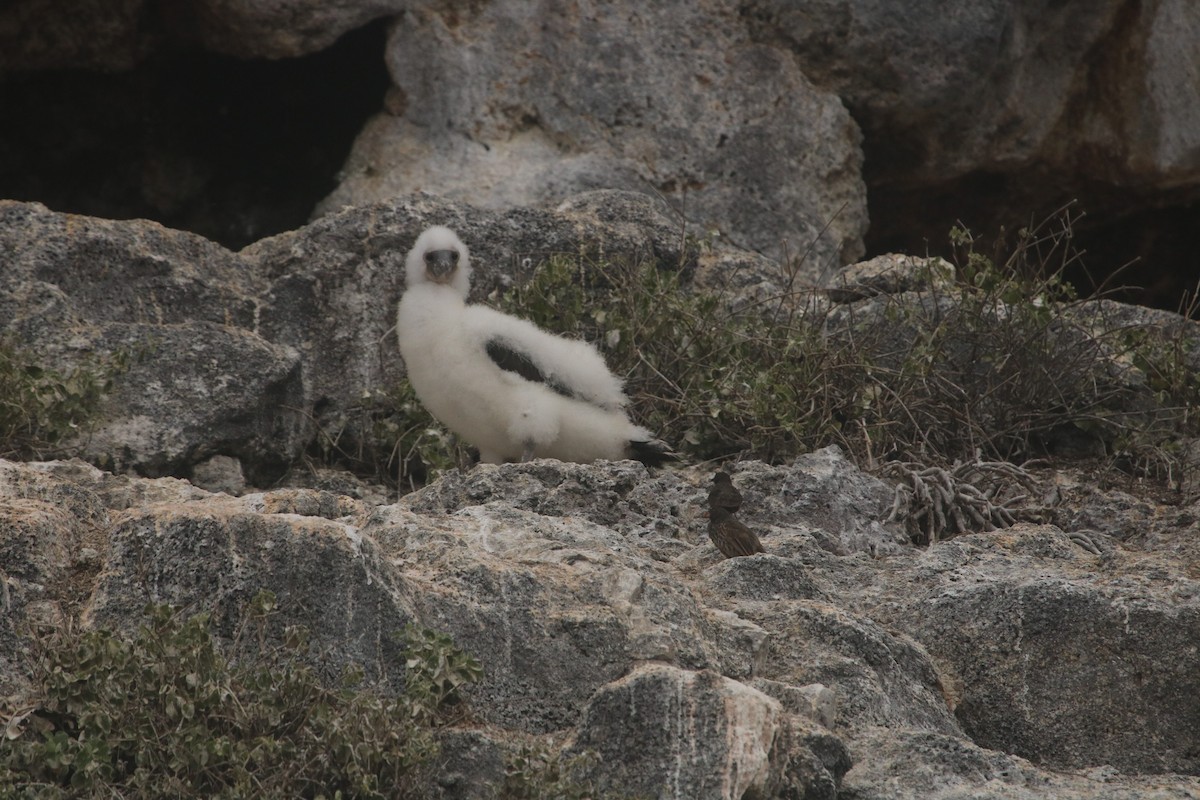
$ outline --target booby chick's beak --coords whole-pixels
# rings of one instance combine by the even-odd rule
[[[448,283],[457,268],[459,257],[458,251],[453,249],[431,250],[424,254],[427,276],[436,283]]]

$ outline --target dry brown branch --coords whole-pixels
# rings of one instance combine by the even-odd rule
[[[881,471],[897,481],[888,521],[903,522],[913,542],[929,544],[965,532],[984,532],[1010,527],[1017,519],[1017,512],[1035,486],[1035,480],[1029,472],[1011,463],[977,460],[972,462],[956,463],[952,468],[929,467],[913,462],[890,462]],[[1017,493],[1023,487],[1027,492]]]

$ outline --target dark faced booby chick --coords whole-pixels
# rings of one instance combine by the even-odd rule
[[[468,249],[449,228],[435,225],[420,234],[406,260],[406,289],[397,312],[397,336],[412,389],[431,414],[461,438],[478,449],[483,463],[497,463],[543,457],[575,462],[634,458],[652,467],[674,457],[667,446],[628,419],[621,381],[610,373],[598,351],[589,344],[552,335],[530,323],[481,305],[466,305],[471,271]]]
[[[747,556],[765,552],[763,546],[755,533],[745,525],[736,519],[728,509],[719,505],[711,505],[709,511],[709,522],[708,531],[710,539],[719,551],[727,558]]]
[[[713,484],[708,496],[708,506],[718,505],[735,514],[741,507],[743,499],[739,491],[733,486],[730,476],[724,472],[717,472],[714,476]]]

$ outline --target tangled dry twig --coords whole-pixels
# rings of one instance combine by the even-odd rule
[[[917,543],[931,543],[967,531],[989,531],[1009,527],[1016,522],[1018,509],[1035,485],[1034,476],[1010,462],[977,461],[957,463],[951,468],[929,467],[913,462],[891,462],[882,469],[884,473],[898,480],[889,521],[903,521],[911,538]],[[1026,493],[1015,493],[1024,487]]]

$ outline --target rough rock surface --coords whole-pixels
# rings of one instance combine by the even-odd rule
[[[852,110],[882,161],[877,167],[887,178],[930,182],[977,171],[1002,171],[1030,163],[1126,185],[1195,183],[1200,174],[1199,52],[1186,44],[1200,31],[1200,9],[1184,0],[1131,3],[1120,0],[1049,7],[1038,3],[967,2],[946,15],[935,1],[898,6],[884,1],[786,3],[778,0],[754,0],[745,7],[758,39],[790,46],[806,75],[821,87],[834,89]]]
[[[801,261],[809,279],[861,256],[866,221],[858,129],[836,96],[813,87],[786,50],[751,41],[736,11],[721,4],[671,3],[632,10],[608,5],[569,7],[541,1],[530,4],[493,3],[456,9],[414,8],[397,19],[388,46],[388,64],[395,84],[389,110],[368,123],[347,163],[341,185],[321,206],[326,210],[423,190],[486,207],[551,206],[582,190],[612,188],[659,192],[705,229],[716,228],[740,247]]]
[[[281,622],[306,624],[337,663],[358,663],[373,675],[401,662],[390,633],[409,621],[448,632],[486,667],[482,681],[465,692],[474,723],[443,735],[442,797],[481,798],[500,777],[512,737],[567,743],[567,752],[594,752],[587,774],[598,786],[668,798],[814,797],[893,798],[1194,798],[1200,796],[1196,631],[1200,602],[1196,575],[1169,543],[1195,540],[1200,508],[1172,516],[1149,511],[1147,539],[1092,553],[1052,525],[1022,525],[1005,532],[967,535],[923,549],[904,544],[878,514],[887,488],[828,448],[778,468],[748,461],[730,469],[746,500],[741,515],[760,532],[768,554],[723,561],[707,541],[701,514],[710,473],[668,470],[652,476],[632,461],[588,466],[541,461],[454,473],[393,505],[377,505],[326,491],[290,488],[236,498],[208,493],[180,480],[118,477],[78,462],[0,463],[0,547],[5,613],[0,619],[1,695],[22,691],[31,631],[79,617],[87,624],[134,625],[146,600],[215,611],[218,634],[231,633],[239,605],[263,586],[280,597]],[[885,532],[888,548],[860,533],[872,530]]]
[[[602,764],[599,784],[610,791],[661,796],[690,797],[742,798],[752,786],[763,787],[770,772],[769,756],[780,733],[781,708],[778,702],[741,683],[711,672],[689,672],[664,664],[648,664],[600,689],[589,701],[574,747],[597,753]]]
[[[246,58],[282,58],[299,56],[326,48],[343,34],[377,18],[399,12],[406,4],[397,0],[354,0],[329,4],[320,0],[178,0],[157,9],[151,0],[88,1],[68,0],[16,0],[0,8],[0,76],[9,71],[92,68],[104,70],[129,69],[161,48],[179,47],[180,42],[196,42],[215,52]]]
[[[116,471],[133,470],[143,475],[191,477],[194,466],[219,455],[238,459],[251,486],[271,486],[318,436],[336,437],[361,425],[365,398],[395,386],[404,374],[391,331],[403,285],[403,259],[415,238],[428,224],[451,224],[473,250],[476,299],[525,277],[551,253],[605,252],[611,258],[648,259],[688,272],[699,285],[727,285],[750,296],[778,293],[779,277],[763,257],[719,246],[701,252],[686,242],[662,204],[643,195],[603,192],[575,197],[560,213],[523,209],[488,213],[422,195],[350,209],[233,253],[205,239],[142,220],[114,221],[52,212],[39,204],[0,201],[0,334],[34,353],[42,364],[63,371],[119,356],[127,365],[113,374],[115,388],[97,426],[71,445],[76,453]]]
[[[957,676],[951,695],[957,719],[977,744],[1021,755],[1035,761],[1073,767],[1107,764],[1129,773],[1200,772],[1193,720],[1200,711],[1186,699],[1200,694],[1200,581],[1190,565],[1156,553],[1087,552],[1056,529],[1022,524],[1003,533],[959,537],[924,554],[913,577],[926,586],[917,602],[899,603],[900,608],[879,615],[886,619],[906,618],[905,627]],[[1178,705],[1183,716],[1153,711],[1160,704]],[[1142,741],[1156,743],[1148,752],[1138,746]]]
[[[300,56],[326,48],[343,34],[377,18],[398,13],[408,4],[401,0],[355,0],[330,3],[319,0],[190,0],[175,9],[169,25],[176,30],[184,30],[210,50],[243,58],[283,58]]]
[[[235,255],[202,238],[143,221],[120,222],[52,213],[40,205],[0,201],[0,248],[5,254],[0,279],[0,331],[41,358],[39,363],[64,371],[79,367],[98,371],[97,360],[125,362],[113,375],[115,388],[100,422],[77,442],[77,453],[115,470],[134,469],[149,476],[188,475],[190,466],[219,453],[239,458],[252,467],[251,479],[266,483],[277,477],[305,446],[313,431],[301,410],[307,406],[302,365],[293,346],[268,341],[254,332],[258,296],[268,285],[243,267]]]
[[[124,70],[185,45],[245,58],[280,59],[313,52],[372,19],[390,19],[391,37],[383,52],[395,85],[377,104],[386,110],[366,125],[323,211],[424,190],[495,209],[554,204],[584,189],[618,188],[660,193],[703,230],[716,228],[740,246],[801,260],[806,278],[820,277],[861,255],[868,226],[866,186],[870,185],[872,247],[939,245],[953,220],[1014,226],[1078,196],[1097,224],[1080,226],[1098,243],[1106,243],[1104,220],[1117,221],[1119,239],[1147,237],[1139,246],[1107,241],[1119,252],[1172,260],[1185,269],[1200,168],[1200,56],[1194,44],[1200,25],[1200,8],[1188,0],[1103,0],[1086,4],[963,2],[949,15],[931,0],[914,3],[751,0],[737,4],[675,0],[646,9],[637,4],[476,3],[285,0],[182,0],[174,3],[17,0],[0,7],[0,78],[64,69]],[[1190,270],[1147,288],[1164,307],[1194,283]],[[171,147],[163,155],[174,184],[191,180],[188,155]],[[333,79],[361,82],[363,65]],[[62,118],[71,119],[70,99],[63,99]],[[201,215],[212,230],[232,230]]]

